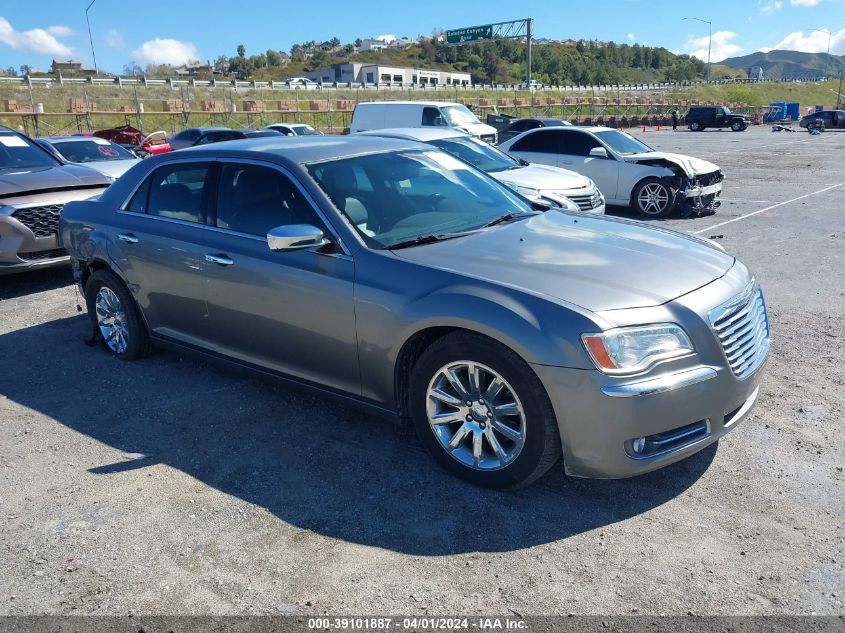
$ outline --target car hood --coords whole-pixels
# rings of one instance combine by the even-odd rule
[[[575,172],[560,168],[533,164],[516,169],[494,172],[490,174],[499,181],[533,189],[552,191],[582,189],[589,188],[592,183],[590,179]]]
[[[79,165],[65,164],[52,167],[44,167],[16,170],[0,170],[0,196],[4,197],[23,194],[45,190],[68,189],[83,187],[107,186],[111,183],[112,179],[95,170]]]
[[[140,159],[126,159],[124,160],[96,161],[85,164],[86,166],[112,178],[117,179],[132,167],[138,163]]]
[[[650,227],[637,222],[612,218],[568,215],[559,213],[545,213],[457,238],[393,251],[395,256],[424,265],[527,291],[579,306],[595,312],[601,311],[661,305],[707,284],[724,275],[734,263],[734,258],[704,240],[667,229]]]
[[[667,161],[679,166],[685,171],[688,176],[692,176],[711,173],[720,169],[717,165],[704,160],[686,155],[654,151],[622,156],[626,162],[639,163],[653,161]]]

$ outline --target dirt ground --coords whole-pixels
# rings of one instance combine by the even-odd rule
[[[715,216],[665,223],[718,241],[752,268],[767,293],[774,344],[755,412],[716,446],[661,471],[625,481],[592,481],[567,478],[558,467],[534,486],[511,494],[476,489],[441,472],[409,432],[340,405],[164,352],[135,363],[124,363],[83,344],[87,317],[78,313],[69,271],[59,270],[0,279],[0,614],[526,614],[842,614],[845,589],[845,435],[842,422],[845,406],[845,134],[773,133],[763,126],[743,133],[651,131],[637,134],[658,149],[693,154],[719,164],[727,174],[722,207]]]

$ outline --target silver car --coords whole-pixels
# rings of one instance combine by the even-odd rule
[[[746,267],[709,241],[623,219],[540,211],[490,176],[436,148],[407,140],[351,136],[241,140],[144,159],[96,201],[69,204],[62,215],[61,233],[85,296],[93,329],[107,350],[125,360],[140,358],[154,345],[195,352],[336,397],[415,427],[422,442],[446,469],[478,485],[505,488],[531,483],[561,459],[568,474],[591,477],[625,477],[652,470],[695,453],[735,428],[755,403],[770,342],[763,292]]]
[[[694,157],[657,151],[624,132],[606,127],[546,127],[525,132],[501,144],[500,148],[512,156],[532,162],[565,168],[589,177],[601,190],[609,205],[629,206],[646,217],[655,218],[668,216],[677,209],[684,215],[714,212],[719,206],[724,174],[717,165]]]
[[[0,275],[41,268],[68,264],[68,255],[57,241],[59,218],[63,206],[68,202],[98,196],[114,179],[84,166],[65,163],[27,137],[0,125]]]
[[[118,178],[141,159],[137,156],[123,147],[106,139],[92,136],[55,136],[37,138],[37,142],[50,151],[54,152],[67,162],[84,165],[114,179]]]
[[[566,210],[603,214],[605,210],[605,201],[600,191],[590,179],[572,171],[552,166],[534,164],[512,158],[500,150],[464,132],[450,128],[430,127],[372,130],[361,134],[422,141],[452,154],[487,173],[529,199],[543,201]]]

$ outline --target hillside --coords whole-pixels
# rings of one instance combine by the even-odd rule
[[[520,41],[497,39],[464,46],[449,46],[436,40],[422,39],[419,44],[376,52],[355,53],[350,45],[333,47],[327,50],[308,42],[292,48],[313,51],[308,59],[296,59],[284,64],[271,63],[271,58],[278,61],[278,55],[271,55],[272,51],[248,56],[243,55],[243,46],[239,46],[239,56],[219,59],[228,70],[243,78],[264,80],[281,79],[347,61],[433,68],[469,72],[474,83],[494,83],[513,84],[521,82],[526,76],[526,45]],[[700,80],[706,75],[706,65],[698,59],[685,55],[676,55],[664,48],[604,42],[579,41],[573,45],[559,42],[538,44],[533,47],[532,78],[551,85],[578,84],[582,85]],[[723,66],[719,77],[735,72]],[[166,73],[168,68],[154,69],[154,75]]]
[[[773,50],[765,53],[757,52],[743,56],[725,59],[721,64],[733,68],[745,71],[749,68],[758,66],[762,68],[766,79],[778,80],[785,79],[808,79],[823,76],[836,77],[845,64],[845,56],[828,55],[827,53],[809,53],[786,50]]]

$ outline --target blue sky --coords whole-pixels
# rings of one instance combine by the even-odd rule
[[[140,4],[116,0],[97,0],[89,13],[99,67],[118,73],[131,60],[144,67],[147,63],[182,63],[188,58],[212,60],[220,54],[233,55],[239,42],[245,44],[248,55],[272,48],[288,51],[293,43],[311,40],[323,41],[336,35],[344,43],[360,38],[390,34],[398,36],[430,35],[435,28],[454,28],[527,17],[535,18],[535,37],[611,40],[661,46],[673,51],[697,54],[706,60],[708,25],[680,18],[690,16],[713,20],[713,61],[762,49],[783,48],[823,53],[828,47],[828,33],[812,29],[828,29],[832,54],[845,54],[845,0],[712,0],[705,2],[650,0],[593,0],[570,10],[564,1],[462,0],[428,0],[424,2],[388,0],[317,0],[309,2],[284,3],[278,0],[250,0],[241,4],[211,0],[147,0]],[[71,57],[92,64],[84,11],[90,0],[4,0],[0,5],[0,69],[25,64],[47,70],[53,57]]]

